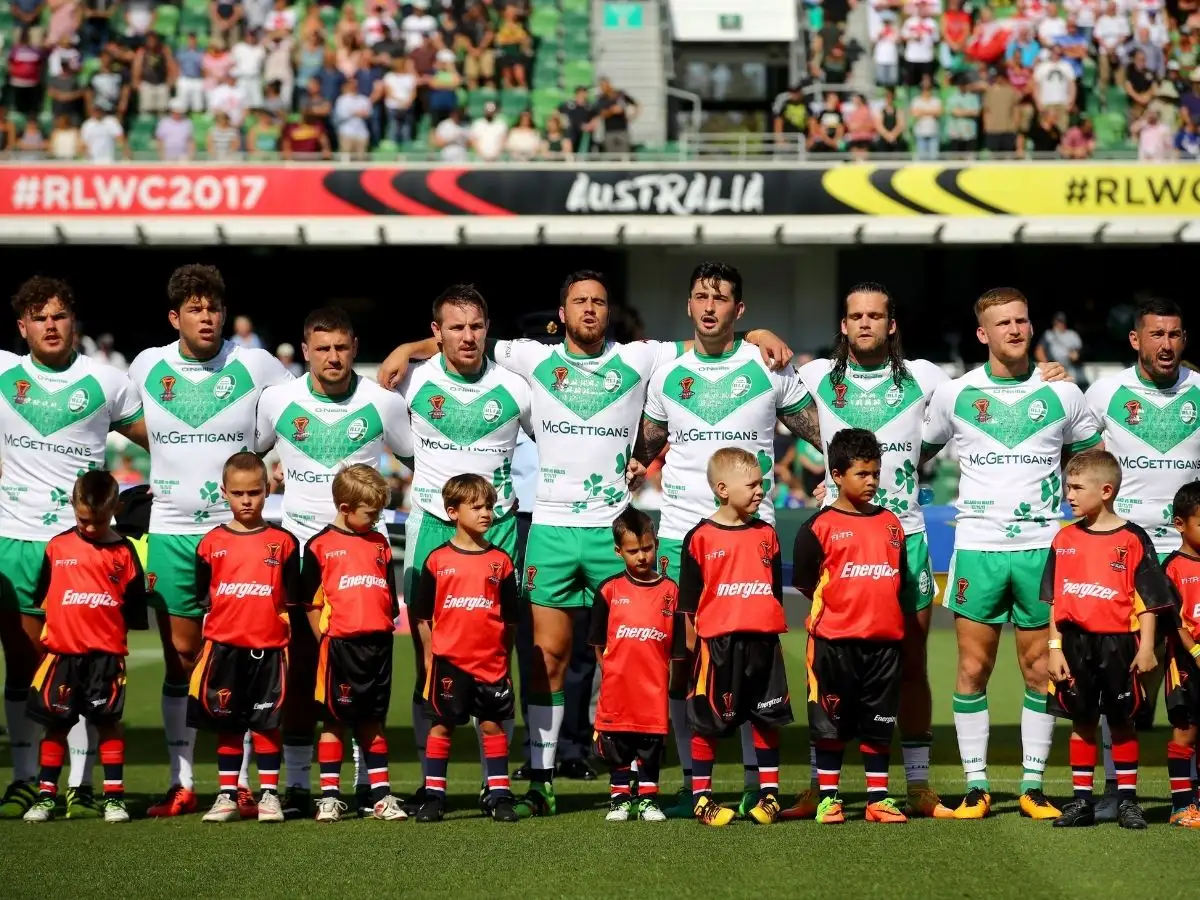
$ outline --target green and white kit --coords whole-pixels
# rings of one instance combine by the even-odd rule
[[[1122,472],[1122,482],[1115,508],[1118,515],[1142,527],[1151,536],[1159,555],[1179,549],[1179,536],[1173,525],[1173,496],[1183,484],[1200,478],[1200,374],[1182,367],[1175,385],[1164,389],[1142,379],[1136,366],[1097,380],[1086,392],[1087,403],[1103,429],[1105,447],[1118,458]]]
[[[332,496],[332,483],[337,474],[348,465],[365,464],[378,469],[381,455],[388,450],[408,463],[413,455],[412,435],[403,397],[355,374],[347,393],[336,398],[314,392],[309,374],[302,378],[265,389],[258,403],[255,449],[262,454],[275,446],[284,470],[285,487],[281,523],[303,545],[337,516]]]
[[[875,502],[897,514],[907,536],[907,558],[910,568],[905,606],[915,611],[927,607],[933,600],[934,584],[925,534],[925,524],[919,501],[918,469],[923,423],[928,404],[938,386],[950,380],[940,367],[925,360],[906,360],[904,364],[910,376],[895,384],[890,365],[866,368],[848,362],[842,381],[834,385],[830,378],[834,361],[820,358],[803,365],[798,372],[817,405],[824,451],[836,433],[847,428],[862,428],[874,432],[882,448],[881,479]],[[837,488],[827,470],[825,505],[832,503],[837,497]]]

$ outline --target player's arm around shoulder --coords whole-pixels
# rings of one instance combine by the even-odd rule
[[[776,387],[776,414],[779,421],[793,434],[820,450],[825,450],[822,445],[818,410],[812,393],[796,369],[789,365],[778,371],[767,370]]]
[[[275,355],[266,349],[256,348],[239,349],[241,354],[245,354],[244,362],[254,375],[256,383],[267,387],[284,384],[294,380],[294,376]]]
[[[107,402],[110,419],[110,430],[115,431],[147,450],[149,442],[145,424],[143,407],[141,398],[129,376],[113,367],[102,364],[95,364],[95,375],[102,383]]]
[[[1050,383],[1050,386],[1058,396],[1063,405],[1066,416],[1064,424],[1062,462],[1064,466],[1071,456],[1085,450],[1102,447],[1101,425],[1086,401],[1083,393],[1078,386],[1070,382],[1061,381]]]
[[[527,379],[531,378],[536,367],[549,358],[557,345],[544,343],[529,338],[513,339],[503,339],[495,340],[489,339],[487,343],[487,357],[506,370]]]
[[[961,379],[945,380],[938,384],[927,404],[922,431],[922,448],[920,458],[920,465],[924,465],[938,455],[946,444],[950,442],[954,434],[953,420],[951,414],[955,399],[962,385]]]
[[[277,421],[283,406],[287,383],[267,387],[259,394],[256,409],[255,452],[261,454],[269,452],[277,441]]]

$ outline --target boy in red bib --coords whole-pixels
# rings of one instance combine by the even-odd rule
[[[1179,628],[1168,636],[1166,684],[1166,707],[1174,731],[1168,746],[1168,773],[1172,802],[1171,825],[1179,827],[1200,828],[1200,809],[1193,784],[1198,726],[1200,722],[1200,567],[1200,480],[1182,486],[1174,498],[1173,509],[1174,524],[1181,536],[1181,547],[1169,555],[1164,564],[1164,570],[1177,591],[1180,604]]]

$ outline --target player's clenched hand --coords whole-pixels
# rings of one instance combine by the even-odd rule
[[[780,338],[768,330],[757,330],[755,343],[759,347],[762,358],[769,368],[773,370],[781,370],[792,360],[793,353],[790,347]]]
[[[406,374],[410,361],[408,352],[403,348],[397,348],[383,361],[377,372],[377,380],[380,385],[390,390],[396,387]]]
[[[1051,361],[1037,363],[1043,381],[1048,382],[1056,382],[1060,381],[1073,382],[1073,380],[1068,372],[1060,363]]]
[[[1050,649],[1049,654],[1047,669],[1049,675],[1055,683],[1068,680],[1071,676],[1071,674],[1064,655],[1061,650],[1055,649]]]
[[[1131,671],[1141,674],[1145,674],[1150,672],[1156,668],[1157,664],[1157,659],[1151,642],[1145,642],[1140,646],[1131,666]]]
[[[811,493],[812,499],[819,505],[823,505],[827,491],[826,483],[823,480],[816,485]]]
[[[626,471],[626,476],[628,488],[631,493],[638,492],[645,481],[646,468],[637,459],[630,459],[627,464]]]

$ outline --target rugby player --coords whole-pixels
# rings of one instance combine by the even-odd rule
[[[629,474],[635,482],[664,447],[668,446],[663,472],[663,504],[659,530],[660,563],[666,575],[678,580],[683,538],[713,511],[713,492],[707,480],[707,461],[718,449],[731,445],[748,451],[757,457],[764,475],[764,490],[769,497],[773,485],[775,421],[780,420],[790,431],[817,447],[820,443],[818,415],[808,391],[792,366],[772,372],[754,349],[737,340],[733,328],[744,311],[741,274],[734,267],[719,263],[703,263],[692,272],[687,307],[695,329],[694,346],[676,360],[661,364],[652,375]],[[671,698],[671,718],[686,782],[691,770],[691,730],[686,717],[686,699],[677,695]],[[691,816],[691,785],[686,783],[669,814],[674,817]],[[745,739],[748,728],[743,728],[743,763],[749,780],[755,767],[753,744]],[[758,801],[758,784],[746,784],[740,809],[744,816]],[[687,681],[688,662],[675,663],[672,682],[677,692]],[[774,505],[765,502],[758,510],[759,518],[774,525]]]
[[[358,343],[351,320],[341,308],[329,307],[311,312],[304,322],[302,349],[310,374],[263,390],[257,406],[255,451],[262,454],[276,447],[285,474],[281,524],[303,545],[335,519],[337,511],[331,491],[333,480],[344,467],[361,463],[378,470],[382,453],[389,451],[410,465],[414,450],[407,412],[400,397],[353,372]],[[311,777],[316,706],[313,701],[316,672],[317,642],[300,606],[291,608],[292,628],[283,729],[283,751],[288,787],[282,806],[288,818],[309,817],[312,808]],[[371,807],[360,751],[355,750],[358,812]]]
[[[1173,524],[1173,497],[1184,484],[1196,479],[1200,465],[1200,374],[1181,366],[1187,338],[1179,305],[1164,299],[1149,299],[1138,304],[1129,338],[1138,360],[1133,366],[1098,380],[1085,392],[1087,402],[1103,431],[1106,448],[1116,457],[1121,469],[1121,490],[1116,502],[1116,513],[1148,532],[1161,562],[1178,547],[1179,535]],[[1107,720],[1102,720],[1106,781],[1104,794],[1094,809],[1097,821],[1115,821],[1119,805],[1115,768],[1112,762],[1112,743]],[[1159,667],[1144,677],[1148,703],[1138,712],[1147,714],[1144,723],[1152,723],[1163,668]],[[1171,629],[1159,628],[1160,636]]]
[[[20,357],[7,353],[0,357],[0,430],[3,434],[3,470],[0,476],[0,640],[5,656],[5,708],[12,749],[13,779],[0,802],[0,818],[21,818],[37,798],[39,728],[26,714],[26,701],[35,669],[41,656],[44,615],[36,591],[47,541],[76,525],[71,496],[76,479],[87,470],[105,468],[107,434],[114,430],[144,447],[147,441],[142,405],[124,373],[75,352],[75,299],[71,286],[60,280],[36,275],[22,284],[11,302],[20,335],[27,343],[30,354]],[[67,799],[67,818],[98,817],[103,814],[93,795],[91,773],[98,738],[82,717],[69,733],[71,776]]]
[[[1047,712],[1047,638],[1050,607],[1040,600],[1041,578],[1062,511],[1062,467],[1072,454],[1100,444],[1099,431],[1078,387],[1068,382],[1047,383],[1029,358],[1032,333],[1026,298],[1014,288],[998,288],[985,292],[975,305],[978,340],[988,346],[988,363],[936,389],[927,409],[920,463],[924,463],[953,440],[961,467],[955,535],[955,548],[942,604],[954,611],[959,663],[952,706],[968,791],[953,816],[962,819],[979,819],[990,813],[991,799],[986,764],[989,727],[986,688],[995,664],[1002,625],[1011,621],[1015,630],[1018,661],[1026,686],[1021,722],[1024,767],[1019,803],[1022,814],[1039,820],[1060,816],[1041,790],[1052,738],[1053,719]]]
[[[175,269],[167,284],[167,318],[179,339],[139,353],[128,373],[144,407],[149,436],[151,507],[146,564],[149,604],[154,610],[165,662],[161,704],[169,761],[169,787],[164,797],[147,808],[149,817],[169,817],[197,811],[193,774],[195,729],[187,726],[188,685],[203,643],[202,628],[206,602],[196,586],[196,550],[205,534],[215,526],[232,521],[232,514],[220,491],[224,461],[237,452],[253,449],[256,404],[264,388],[291,380],[291,375],[268,351],[242,347],[221,337],[226,318],[225,285],[218,269],[194,263]],[[246,816],[257,815],[244,759],[239,779],[239,804]]]
[[[488,357],[525,379],[531,392],[533,434],[537,443],[539,474],[533,518],[525,553],[523,591],[531,603],[534,646],[528,726],[531,746],[530,789],[516,808],[523,815],[552,815],[557,811],[553,783],[557,745],[564,714],[564,683],[573,644],[573,611],[591,606],[595,592],[605,580],[624,571],[622,561],[609,550],[612,523],[629,504],[625,473],[649,378],[657,366],[677,358],[691,343],[647,341],[624,344],[606,341],[610,312],[608,282],[601,272],[581,270],[567,276],[560,291],[559,319],[565,330],[565,343],[555,346],[533,340],[487,341]],[[410,359],[428,358],[439,351],[436,337],[398,347],[379,369],[381,383],[392,386],[405,374]],[[786,345],[768,331],[750,331],[745,338],[756,345],[769,365],[785,365],[792,355]]]

